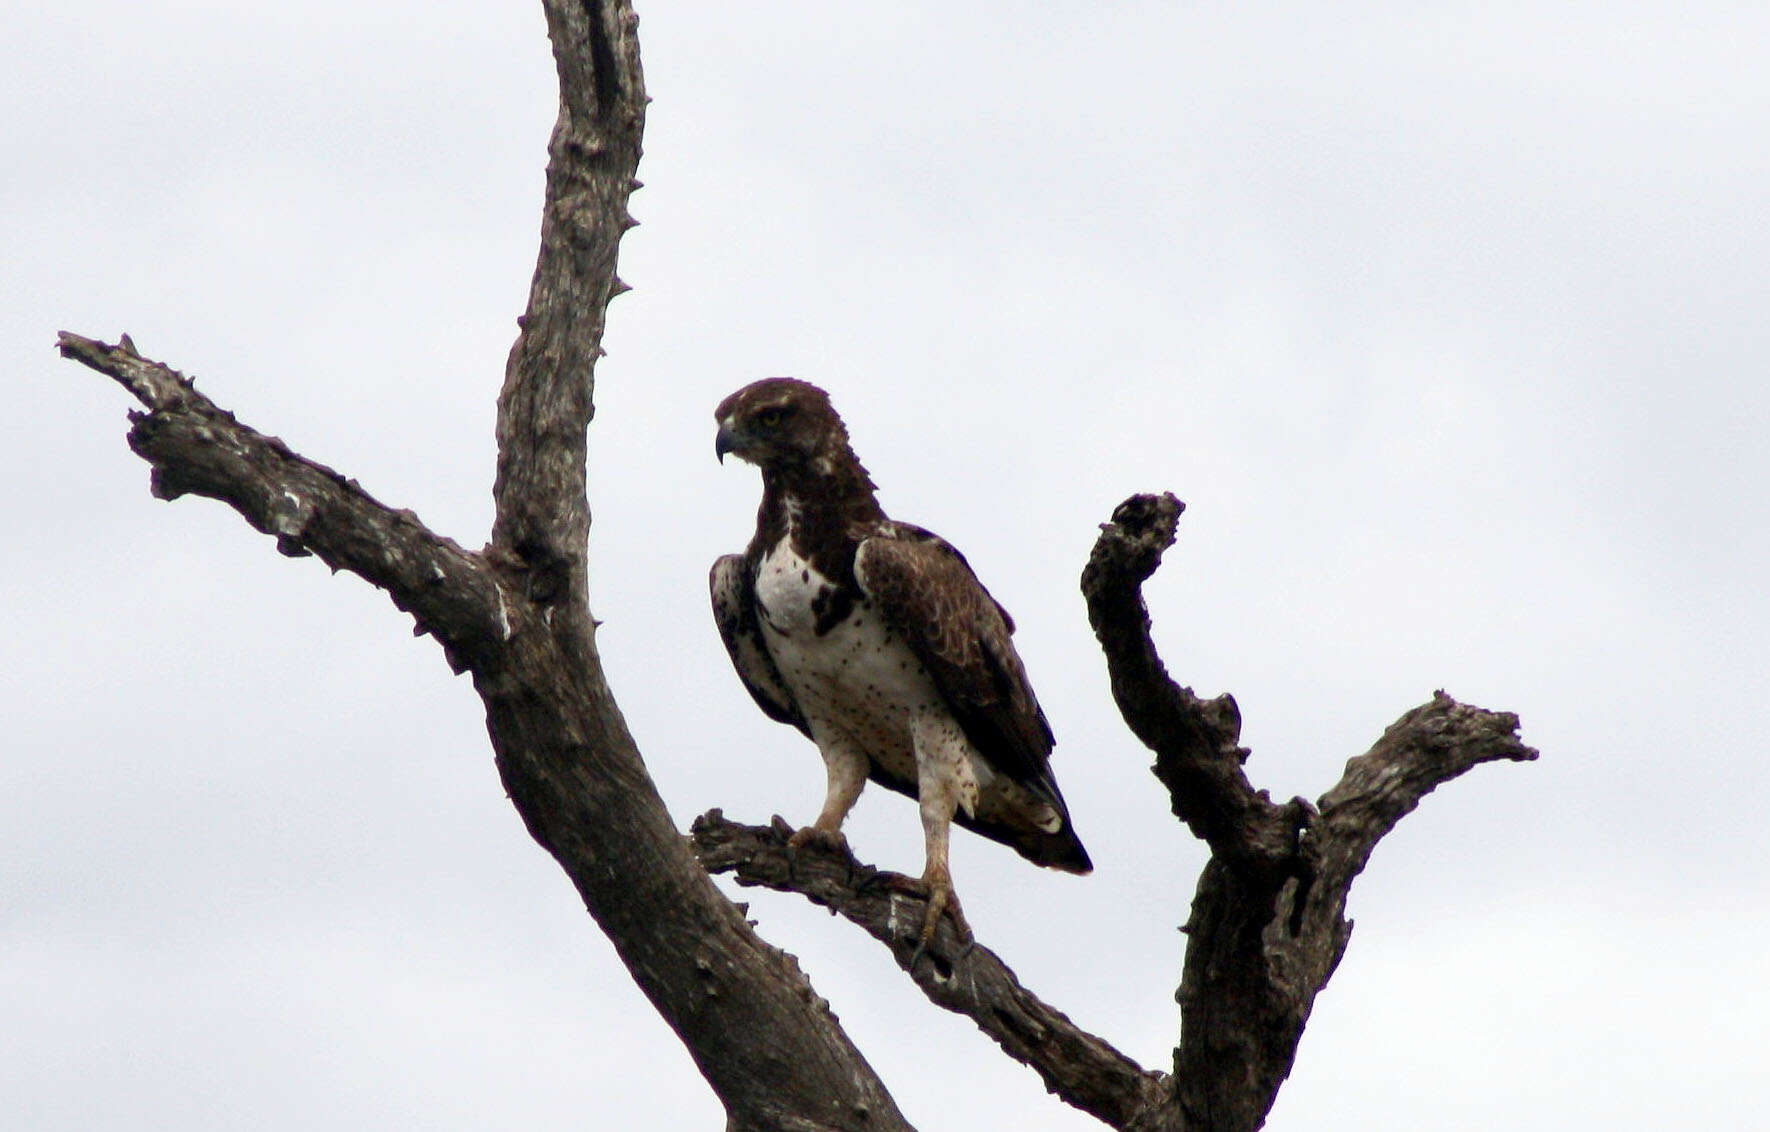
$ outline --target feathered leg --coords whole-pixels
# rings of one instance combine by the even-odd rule
[[[790,837],[788,843],[790,848],[798,848],[813,842],[835,849],[846,849],[846,843],[841,827],[867,782],[868,763],[865,757],[847,744],[825,740],[818,744],[826,764],[827,778],[826,798],[822,809],[812,825],[799,830]]]
[[[954,808],[950,799],[932,802],[925,795],[920,808],[925,835],[926,861],[922,882],[927,891],[927,908],[920,938],[921,947],[926,948],[932,941],[942,912],[950,913],[958,934],[969,940],[971,933],[952,883],[949,861],[949,836]]]
[[[949,860],[950,827],[955,813],[962,805],[968,812],[974,811],[977,787],[970,763],[969,745],[955,723],[943,713],[926,713],[918,716],[912,728],[918,773],[918,797],[925,838],[925,870],[921,881],[927,890],[928,905],[920,940],[923,948],[931,943],[942,912],[949,912],[960,937],[968,939],[972,936],[952,884]]]

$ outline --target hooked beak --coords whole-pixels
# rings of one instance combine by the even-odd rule
[[[736,437],[736,431],[729,419],[720,422],[716,438],[715,447],[716,456],[722,465],[725,454],[735,450],[737,446]]]

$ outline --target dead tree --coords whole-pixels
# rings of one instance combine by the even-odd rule
[[[623,290],[615,265],[640,152],[646,102],[633,12],[627,0],[544,0],[560,85],[559,117],[551,138],[539,261],[498,402],[496,516],[490,545],[471,552],[217,406],[180,373],[140,355],[126,335],[115,345],[63,332],[61,353],[117,380],[146,410],[131,413],[130,447],[152,466],[151,492],[163,500],[193,494],[225,501],[288,556],[312,555],[383,588],[479,692],[501,780],[532,836],[559,861],[640,987],[689,1050],[737,1129],[908,1129],[891,1096],[792,959],[761,939],[708,873],[728,870],[742,883],[795,891],[844,915],[884,943],[931,1001],[967,1016],[1062,1098],[1116,1128],[1229,1132],[1260,1127],[1291,1064],[1315,995],[1331,975],[1347,943],[1346,894],[1378,840],[1432,788],[1484,761],[1536,757],[1516,736],[1517,718],[1461,705],[1443,694],[1406,714],[1317,801],[1275,803],[1248,783],[1233,699],[1200,700],[1170,680],[1151,641],[1140,589],[1173,539],[1182,505],[1171,496],[1133,496],[1104,527],[1081,582],[1124,720],[1154,754],[1174,812],[1212,849],[1194,901],[1180,986],[1181,1035],[1171,1073],[1146,1070],[1033,995],[988,947],[962,945],[945,924],[933,945],[917,956],[918,899],[844,853],[807,848],[788,865],[784,828],[737,825],[709,812],[686,839],[672,825],[602,674],[588,602],[586,438],[607,302]]]

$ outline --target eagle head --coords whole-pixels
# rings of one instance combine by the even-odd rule
[[[810,383],[792,378],[778,377],[753,382],[724,399],[714,413],[718,426],[716,454],[721,461],[728,452],[763,468],[802,468],[814,466],[821,456],[827,460],[848,451],[847,432],[824,390]]]

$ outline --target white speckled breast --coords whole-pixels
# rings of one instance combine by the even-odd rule
[[[933,682],[906,643],[890,631],[865,600],[858,601],[847,615],[821,635],[817,634],[818,609],[834,586],[791,549],[790,539],[783,539],[762,561],[756,589],[767,648],[821,746],[828,742],[852,745],[897,777],[910,782],[918,781],[913,725],[918,716],[947,715]],[[972,763],[967,743],[961,761]]]

